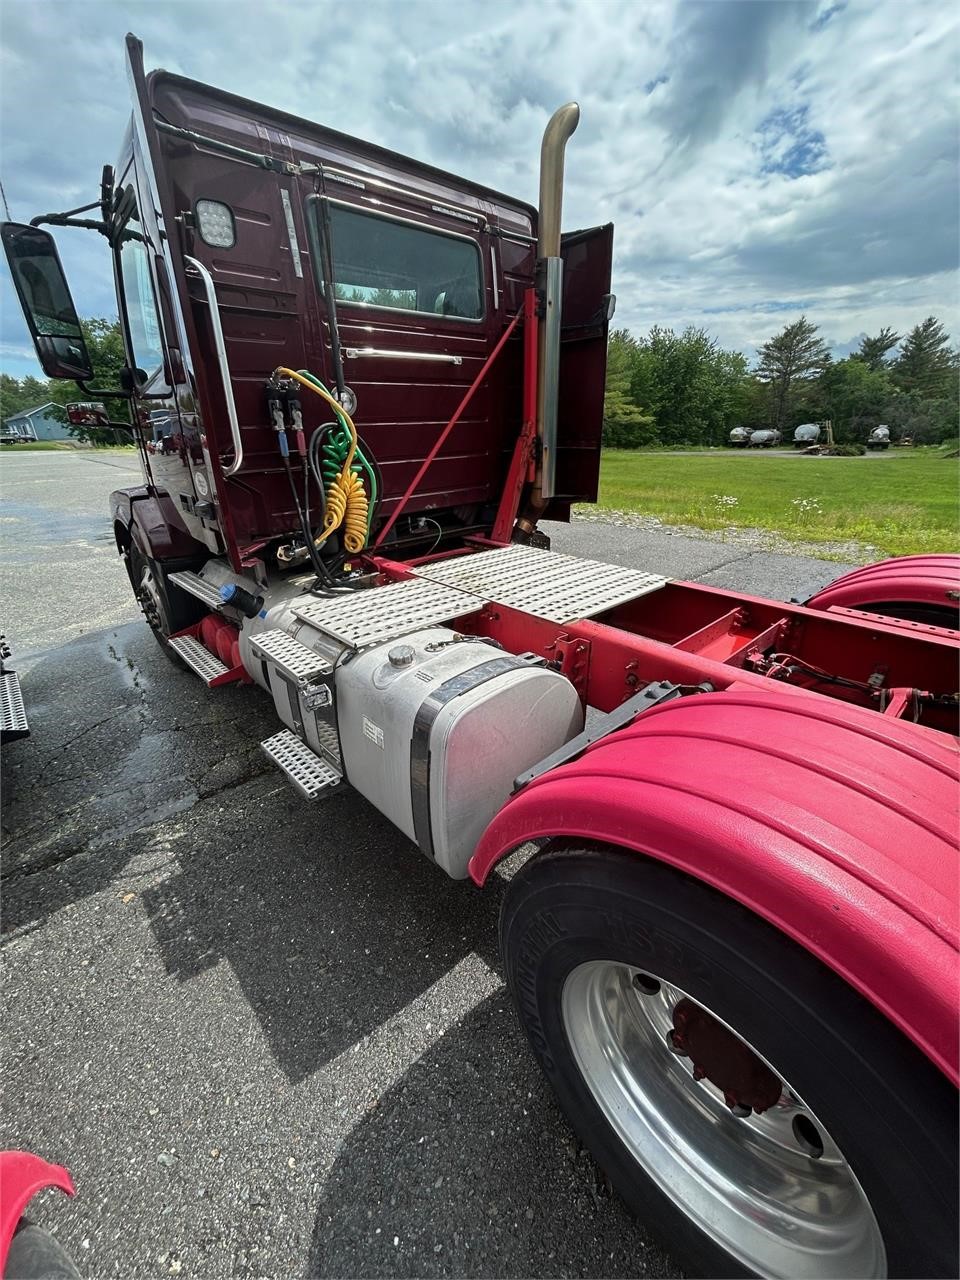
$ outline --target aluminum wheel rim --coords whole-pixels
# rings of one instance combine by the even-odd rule
[[[155,577],[150,566],[145,564],[142,572],[140,584],[137,595],[149,626],[158,631],[162,631],[162,618],[160,596]]]
[[[590,961],[577,967],[567,976],[562,993],[562,1019],[572,1052],[592,1096],[633,1157],[667,1196],[680,1204],[698,1228],[746,1267],[768,1277],[870,1278],[886,1276],[885,1250],[875,1216],[856,1176],[824,1126],[772,1063],[767,1063],[784,1084],[780,1100],[766,1112],[741,1119],[731,1113],[720,1090],[707,1080],[694,1081],[692,1061],[670,1051],[667,1036],[673,1025],[673,1008],[688,994],[651,973],[614,961]],[[823,1154],[815,1159],[800,1144],[812,1123],[822,1143]],[[640,991],[634,980],[639,978],[648,992]]]

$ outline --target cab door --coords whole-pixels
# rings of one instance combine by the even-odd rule
[[[319,224],[326,218],[332,252],[337,320],[345,381],[357,398],[357,424],[376,455],[383,477],[382,515],[387,517],[475,378],[502,328],[502,298],[490,285],[488,233],[484,216],[424,203],[395,190],[374,198],[328,179],[327,194],[307,200],[307,216]],[[479,388],[450,441],[430,469],[408,508],[412,511],[452,509],[496,500],[506,436],[492,379]]]
[[[570,502],[592,503],[597,499],[598,491],[608,332],[614,301],[611,288],[613,224],[572,232],[562,236],[563,281],[555,492],[548,515],[556,519],[567,519]]]

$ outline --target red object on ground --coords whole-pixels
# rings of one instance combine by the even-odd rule
[[[813,596],[808,602],[808,607],[823,610],[836,606],[869,609],[876,604],[898,602],[922,603],[943,607],[956,606],[960,589],[960,555],[943,554],[899,557],[869,565],[846,574]]]
[[[17,1227],[29,1202],[39,1191],[49,1187],[57,1187],[70,1196],[75,1195],[75,1188],[69,1172],[62,1166],[50,1163],[31,1153],[20,1151],[0,1151],[0,1276],[4,1273],[9,1248]]]
[[[958,950],[956,887],[957,776],[960,757],[955,740],[860,708],[802,694],[745,690],[684,698],[664,704],[523,788],[491,821],[470,862],[470,876],[480,885],[499,858],[528,841],[553,837],[619,846],[676,867],[738,901],[814,954],[877,1007],[955,1081],[960,1076],[955,1032]]]

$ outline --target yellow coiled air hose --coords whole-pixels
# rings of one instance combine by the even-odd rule
[[[360,478],[351,470],[357,446],[357,431],[351,418],[335,398],[322,388],[293,370],[280,366],[274,372],[274,376],[293,379],[327,401],[348,428],[351,443],[341,470],[329,487],[326,494],[326,511],[322,533],[314,540],[319,547],[343,522],[344,526],[344,548],[353,555],[363,550],[366,541],[368,520],[368,498]]]

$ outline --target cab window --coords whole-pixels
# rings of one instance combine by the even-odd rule
[[[479,250],[474,241],[331,202],[329,210],[337,299],[343,302],[473,320],[483,316],[483,298]]]
[[[138,238],[139,222],[135,212],[120,233],[121,241],[118,256],[120,278],[123,296],[123,309],[131,356],[136,367],[145,371],[150,378],[164,367],[164,349],[158,309],[150,272],[149,252],[145,243]]]

